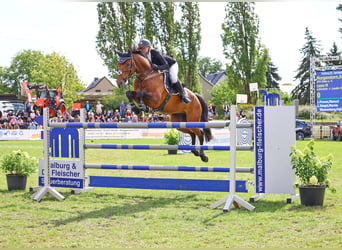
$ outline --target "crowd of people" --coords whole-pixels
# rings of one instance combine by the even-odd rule
[[[84,107],[86,111],[86,122],[158,122],[169,121],[169,115],[159,113],[151,110],[148,112],[143,112],[139,115],[132,111],[132,108],[130,104],[125,105],[123,100],[118,109],[112,110],[105,110],[103,106],[99,100],[93,109],[88,101]]]
[[[108,110],[104,109],[104,105],[99,101],[93,106],[87,101],[83,107],[86,111],[86,122],[159,122],[170,121],[169,115],[156,112],[152,110],[148,112],[144,112],[139,115],[133,112],[130,104],[125,104],[123,100],[118,109],[112,110]],[[15,113],[12,111],[0,113],[0,129],[41,129],[42,125],[37,123],[36,118],[41,115],[39,109],[35,109],[31,102],[28,106],[27,104],[25,110],[19,110]],[[79,120],[79,113],[72,113],[66,112],[62,113],[58,110],[57,116],[50,119],[53,122],[74,122],[75,120]],[[208,104],[208,114],[209,120],[215,119],[217,114],[216,106],[212,104]],[[230,109],[226,101],[222,106],[224,120],[230,120]],[[239,113],[240,118],[245,117],[242,108]]]
[[[14,112],[10,110],[9,112],[3,111],[5,112],[0,112],[0,128],[3,129],[34,129],[41,128],[41,124],[40,126],[36,121],[36,118],[40,116],[40,114],[38,110],[18,110],[18,111],[14,113]]]

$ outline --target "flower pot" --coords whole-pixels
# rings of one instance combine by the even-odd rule
[[[25,190],[27,181],[27,176],[22,175],[8,174],[6,176],[7,180],[7,184],[8,188],[9,191],[14,190]]]
[[[324,197],[326,186],[324,185],[313,185],[309,186],[299,186],[299,188],[301,204],[307,206],[322,206],[324,201]]]
[[[168,150],[168,154],[177,154],[177,150]]]

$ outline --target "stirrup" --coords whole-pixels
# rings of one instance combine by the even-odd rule
[[[187,104],[193,101],[186,95],[184,95],[180,98],[182,98],[183,103]]]

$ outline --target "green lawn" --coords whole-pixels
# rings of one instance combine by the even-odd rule
[[[252,248],[265,247],[282,247],[305,248],[311,247],[332,248],[342,247],[342,142],[317,140],[315,146],[318,155],[325,155],[330,152],[334,155],[335,162],[330,177],[332,185],[338,190],[335,194],[327,191],[323,207],[302,207],[299,200],[287,205],[285,200],[288,195],[265,195],[265,198],[254,203],[256,210],[251,212],[243,208],[224,213],[221,208],[209,209],[210,205],[228,194],[223,193],[207,192],[167,191],[97,188],[90,192],[74,195],[67,189],[56,189],[67,198],[60,202],[50,195],[44,196],[40,203],[31,200],[29,189],[25,191],[7,191],[5,175],[0,175],[0,248],[75,247],[150,248],[195,248],[204,247],[217,248],[240,247]],[[205,166],[229,166],[229,152],[208,151],[209,163],[203,163],[191,154],[168,155],[166,151],[124,150],[102,150],[93,149],[87,150],[86,159],[87,163]],[[87,174],[153,177],[229,179],[229,174],[219,173],[157,172],[139,171],[87,170]],[[4,153],[20,148],[39,158],[43,156],[41,141],[0,141],[0,156]],[[238,151],[237,167],[253,167],[253,152]],[[163,144],[163,140],[113,140],[112,143],[123,144]],[[37,185],[37,173],[28,178],[28,187]],[[250,192],[238,195],[248,201],[254,190],[250,186]],[[249,174],[238,174],[239,179],[253,180],[253,176]],[[304,147],[307,141],[297,141],[298,147]],[[103,141],[93,140],[99,143]]]

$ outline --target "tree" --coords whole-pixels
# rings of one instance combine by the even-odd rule
[[[278,74],[278,72],[277,74],[278,68],[270,61],[268,65],[268,70],[266,74],[267,84],[266,88],[275,88],[279,89],[279,85],[278,81],[282,79],[281,78]]]
[[[7,83],[6,78],[7,80],[7,69],[5,67],[1,67],[0,65],[0,93],[11,93],[11,90]]]
[[[337,10],[342,11],[342,4],[339,4],[336,8]],[[339,31],[341,34],[342,32],[342,28],[339,28],[338,32]],[[342,22],[342,19],[338,18],[339,21]]]
[[[12,60],[9,68],[5,69],[6,75],[4,81],[9,89],[11,93],[15,93],[19,94],[21,87],[21,81],[25,81],[29,82],[32,81],[32,72],[35,67],[39,66],[39,61],[44,57],[43,53],[39,51],[29,50],[24,50],[24,51],[17,53]]]
[[[247,94],[249,102],[253,102],[251,94],[249,90],[249,83],[258,82],[259,88],[266,87],[266,75],[269,58],[267,49],[260,44],[260,40],[258,36],[259,30],[259,21],[258,17],[254,12],[254,3],[248,2],[228,2],[225,8],[226,14],[222,28],[224,32],[221,36],[223,44],[225,57],[228,59],[227,71],[228,81],[230,88],[234,89],[235,94],[240,93]]]
[[[201,27],[198,3],[192,2],[181,2],[180,5],[183,14],[180,20],[177,24],[177,42],[178,54],[177,58],[179,63],[181,76],[184,82],[188,88],[197,93],[201,93],[201,87],[199,83],[198,68],[198,54],[200,49],[201,37],[200,33],[201,31]]]
[[[81,82],[73,65],[64,57],[55,52],[54,52],[41,58],[38,63],[31,72],[31,81],[34,82],[45,84],[50,88],[56,88],[60,86],[62,87],[63,95],[66,105],[70,107],[75,99],[77,101],[77,95],[75,94],[85,88],[81,83]]]
[[[199,89],[199,83],[197,73],[198,64],[197,60],[200,42],[199,8],[197,3],[179,3],[182,14],[180,21],[175,21],[175,12],[176,4],[172,2],[107,2],[103,3],[99,3],[97,7],[100,27],[97,36],[97,49],[99,54],[108,68],[111,76],[115,78],[118,73],[117,62],[118,58],[114,51],[124,51],[133,46],[137,39],[144,37],[150,40],[154,47],[160,50],[164,53],[174,57],[178,60],[180,69],[179,74],[181,79],[187,84],[189,88],[194,88],[197,92]],[[174,47],[178,48],[177,52]]]
[[[223,66],[222,62],[217,59],[215,59],[208,57],[199,57],[199,72],[205,77],[209,75],[210,74],[214,74],[223,71]]]
[[[327,56],[341,56],[341,52],[342,54],[341,50],[340,52],[335,42],[333,42],[333,45],[329,52],[328,54],[327,52]],[[332,65],[342,65],[342,61],[338,60],[334,60],[336,61],[327,62],[327,64]]]
[[[143,33],[143,25],[141,25],[143,4],[142,3],[136,2],[104,2],[97,5],[99,29],[96,39],[97,49],[98,53],[104,61],[104,64],[108,67],[109,75],[114,78],[116,77],[118,68],[117,67],[117,58],[116,51],[125,51],[134,45],[134,41],[137,36],[141,36]]]
[[[306,42],[303,47],[300,51],[302,54],[302,60],[294,80],[299,80],[299,84],[292,90],[291,95],[293,99],[299,99],[299,104],[310,104],[310,57],[318,57],[321,51],[319,41],[313,37],[312,32],[306,26],[305,33],[305,38]]]

